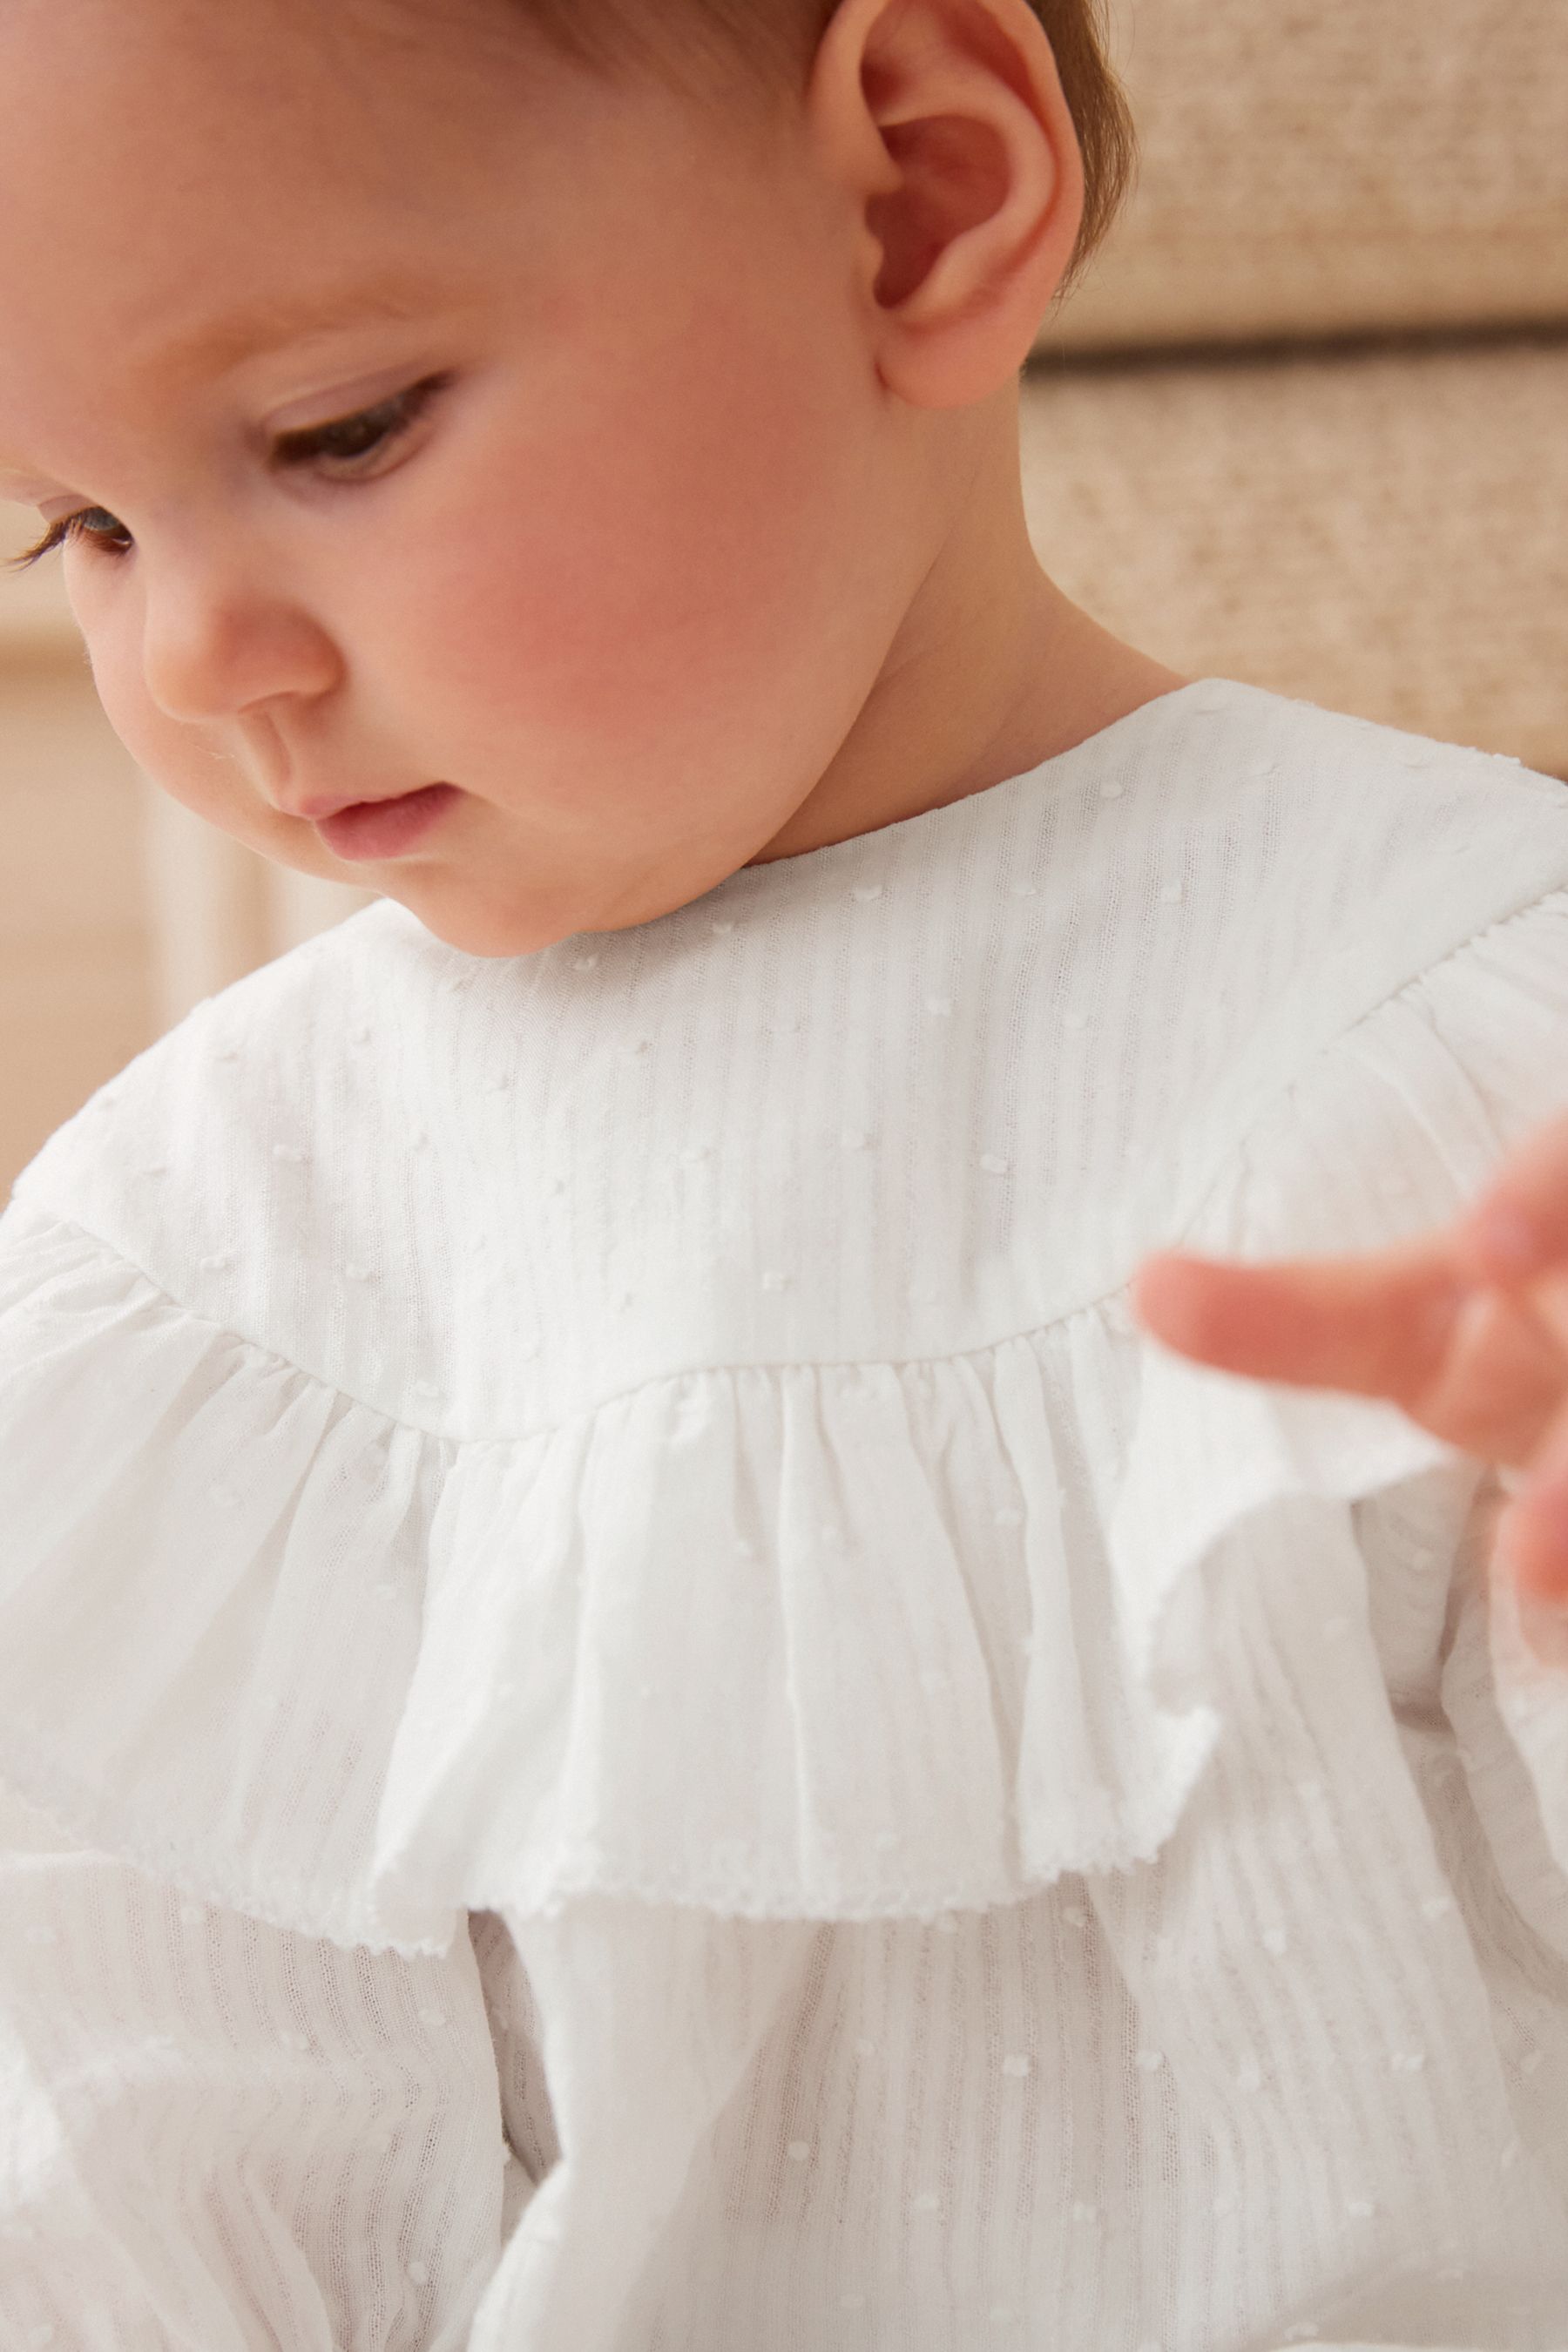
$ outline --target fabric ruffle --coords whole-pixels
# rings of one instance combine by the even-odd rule
[[[1226,1379],[1182,1362],[1136,1335],[1117,1296],[970,1353],[905,1363],[742,1365],[654,1378],[531,1437],[467,1442],[395,1419],[187,1309],[93,1234],[18,1194],[0,1225],[0,1775],[78,1836],[274,1925],[412,1956],[445,1952],[465,1910],[547,1914],[586,1894],[627,1895],[751,1918],[920,1916],[1014,1901],[1064,1874],[1131,1868],[1170,1839],[1213,1751],[1226,1704],[1218,1667],[1228,1579],[1249,1573],[1244,1529],[1302,1496],[1346,1507],[1455,1458],[1391,1408]],[[1568,900],[1523,926],[1504,925],[1357,1025],[1293,1083],[1183,1221],[1183,1240],[1244,1256],[1371,1247],[1449,1217],[1537,1118],[1559,1053]],[[1534,1781],[1555,1855],[1568,1867],[1568,1679],[1535,1663],[1502,1606],[1493,1612],[1499,1704]]]
[[[5,1273],[0,1513],[8,1530],[0,1655],[0,1773],[77,1834],[272,1924],[407,1954],[445,1951],[463,1909],[551,1912],[580,1894],[625,1894],[751,1917],[922,1916],[1011,1901],[1066,1873],[1120,1869],[1154,1855],[1177,1822],[1215,1738],[1224,1694],[1207,1687],[1205,1564],[1227,1528],[1287,1490],[1361,1494],[1423,1469],[1440,1450],[1391,1413],[1260,1392],[1152,1360],[1108,1549],[1075,1489],[1072,1397],[1109,1395],[1125,1332],[1100,1307],[973,1359],[924,1365],[713,1371],[648,1385],[579,1425],[521,1444],[459,1446],[394,1423],[184,1312],[84,1234],[12,1209]],[[1192,1474],[1225,1458],[1235,1475],[1215,1487]]]

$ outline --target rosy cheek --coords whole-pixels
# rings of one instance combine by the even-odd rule
[[[829,567],[816,556],[838,529],[834,454],[808,404],[782,399],[770,354],[726,346],[721,335],[692,335],[642,377],[626,366],[552,416],[531,419],[528,446],[488,471],[463,532],[441,539],[452,551],[437,583],[426,577],[420,611],[436,630],[441,677],[495,708],[498,698],[521,720],[602,737],[620,719],[635,729],[689,710],[698,697],[733,688],[753,695],[793,637],[812,627],[814,588]]]

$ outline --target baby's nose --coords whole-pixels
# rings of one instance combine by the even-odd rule
[[[328,630],[298,599],[247,578],[242,568],[190,561],[163,564],[138,559],[144,604],[141,664],[146,693],[163,714],[184,722],[215,721],[284,697],[313,697],[331,690],[344,675],[342,655]]]

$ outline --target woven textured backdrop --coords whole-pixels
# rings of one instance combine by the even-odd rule
[[[1568,317],[1568,0],[1114,0],[1112,46],[1134,106],[1142,159],[1139,184],[1121,229],[1046,339],[1062,347],[1524,321]]]

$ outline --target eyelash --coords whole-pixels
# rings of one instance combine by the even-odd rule
[[[316,427],[279,436],[274,452],[287,464],[306,463],[329,452],[322,447],[331,438],[386,417],[392,422],[367,448],[348,453],[343,462],[375,455],[402,439],[452,379],[440,374],[424,380],[373,407]],[[69,541],[79,541],[110,560],[121,558],[131,550],[110,545],[109,533],[87,530],[86,518],[108,510],[89,507],[57,520],[33,547],[5,560],[5,570],[25,570]]]

